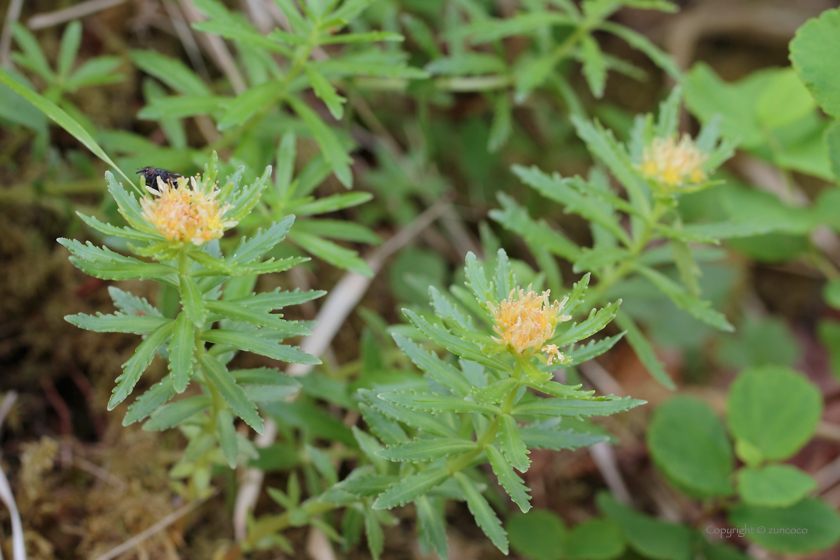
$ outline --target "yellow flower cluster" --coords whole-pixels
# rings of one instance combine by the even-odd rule
[[[665,138],[654,138],[653,142],[643,150],[641,163],[637,165],[643,176],[673,189],[686,185],[700,183],[706,180],[707,176],[703,168],[704,164],[708,158],[708,154],[698,149],[696,145],[689,135],[685,134],[678,143],[675,137]]]
[[[569,297],[550,303],[550,291],[546,290],[540,294],[533,292],[529,287],[527,292],[521,289],[511,291],[507,299],[503,300],[498,306],[488,304],[494,315],[496,323],[493,330],[500,336],[492,339],[511,348],[520,356],[529,356],[535,351],[545,352],[548,365],[563,361],[564,357],[555,344],[545,345],[554,335],[555,328],[558,322],[568,321],[572,318],[561,313]]]
[[[224,219],[224,214],[233,207],[228,204],[221,205],[216,198],[219,191],[213,188],[202,189],[194,177],[177,179],[176,185],[158,179],[157,190],[147,187],[152,196],[146,196],[140,200],[143,218],[153,225],[168,240],[178,242],[190,242],[198,246],[208,241],[222,237],[225,230],[235,226],[238,222]]]

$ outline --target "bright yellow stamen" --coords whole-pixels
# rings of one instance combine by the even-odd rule
[[[545,345],[553,337],[557,322],[569,321],[571,317],[561,313],[569,297],[550,303],[550,291],[546,290],[541,294],[534,293],[529,287],[528,291],[512,289],[509,296],[496,307],[489,303],[490,308],[494,315],[496,323],[493,330],[500,336],[492,338],[497,342],[506,345],[522,356],[532,355],[536,350],[547,353],[547,361],[549,365],[563,360],[563,356],[555,345]]]
[[[144,219],[156,227],[159,232],[170,241],[182,242],[187,241],[199,246],[208,241],[222,237],[225,230],[235,226],[238,222],[224,219],[224,214],[233,207],[227,204],[221,205],[217,199],[218,190],[211,188],[205,190],[200,187],[194,178],[177,178],[177,186],[158,180],[158,191],[147,187],[152,196],[141,198]]]
[[[644,149],[641,163],[636,166],[645,177],[666,185],[670,187],[678,187],[688,184],[695,184],[706,180],[707,176],[702,166],[708,158],[708,154],[698,149],[692,139],[686,133],[678,143],[674,137],[668,138],[654,138],[652,144]]]

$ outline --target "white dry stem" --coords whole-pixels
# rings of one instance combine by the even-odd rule
[[[608,442],[602,442],[589,447],[589,452],[605,482],[618,501],[624,504],[632,504],[632,497],[619,469],[614,450]],[[594,361],[588,361],[577,366],[582,373],[601,393],[622,396],[626,393],[621,386],[607,370]]]
[[[337,560],[336,554],[324,532],[315,527],[310,527],[309,530],[306,545],[306,553],[314,560]]]
[[[336,334],[369,287],[372,279],[355,272],[347,272],[330,292],[316,317],[316,322],[311,335],[303,340],[300,346],[301,350],[319,358],[328,348]],[[374,276],[380,271],[388,257],[415,237],[451,207],[448,200],[443,200],[428,209],[411,223],[373,252],[366,260]],[[243,472],[234,508],[233,524],[236,540],[243,540],[247,535],[247,514],[253,509],[259,495],[264,475],[260,469],[248,468]],[[265,420],[263,433],[255,438],[254,443],[259,449],[273,444],[277,434],[277,424],[269,417]],[[285,373],[294,376],[303,376],[311,371],[313,365],[291,364]]]
[[[12,529],[12,540],[13,556],[14,560],[26,560],[26,552],[21,518],[12,492],[7,478],[4,472],[0,468],[0,499],[6,506],[10,513]],[[16,400],[18,395],[15,391],[9,391],[0,405],[0,428]],[[3,560],[2,550],[0,552],[0,560]]]
[[[178,7],[173,4],[172,0],[160,0],[169,17],[175,31],[184,48],[187,55],[192,65],[196,70],[205,80],[209,82],[209,75],[198,45],[192,31]]]
[[[224,41],[220,36],[206,33],[199,33],[199,37],[208,52],[216,64],[228,78],[236,94],[240,94],[247,90],[245,82],[235,63],[233,56]],[[203,21],[207,18],[196,8],[191,0],[180,0],[180,6],[187,19],[191,24]]]
[[[13,37],[12,30],[13,25],[17,22],[20,16],[23,0],[12,0],[9,4],[0,37],[0,65],[5,68],[11,68],[12,64],[10,53],[12,38]]]
[[[126,0],[90,0],[75,5],[68,8],[42,14],[31,17],[26,23],[29,28],[34,30],[41,29],[57,25],[78,19],[121,4],[126,2]]]

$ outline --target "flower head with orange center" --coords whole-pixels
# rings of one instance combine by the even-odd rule
[[[652,179],[670,192],[686,185],[702,183],[708,178],[703,167],[709,156],[698,148],[687,133],[678,143],[675,137],[663,138],[654,138],[651,144],[643,149],[641,163],[636,166],[645,178]]]
[[[550,291],[546,290],[540,294],[532,291],[529,286],[528,291],[512,289],[508,298],[499,303],[498,307],[488,303],[496,322],[494,330],[499,336],[493,340],[510,348],[521,356],[529,356],[538,351],[545,352],[548,365],[563,361],[564,357],[555,345],[545,343],[553,337],[557,323],[571,320],[570,316],[561,314],[568,298],[550,303]]]
[[[204,188],[198,184],[195,178],[178,178],[175,185],[158,179],[157,190],[147,187],[151,195],[141,199],[142,212],[143,218],[151,224],[167,239],[174,242],[190,242],[198,246],[208,241],[222,237],[224,231],[236,225],[237,221],[225,220],[224,215],[233,207],[228,204],[222,204],[217,200],[218,190],[210,186]]]

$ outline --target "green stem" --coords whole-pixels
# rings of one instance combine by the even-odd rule
[[[627,276],[635,266],[636,257],[640,255],[651,240],[654,228],[663,214],[668,210],[669,206],[656,199],[653,208],[645,223],[641,232],[628,249],[632,257],[622,262],[614,269],[606,274],[600,275],[598,284],[591,290],[587,299],[594,303],[600,302],[606,292],[615,284]]]
[[[291,521],[291,512],[287,511],[280,515],[259,521],[252,531],[248,534],[247,541],[250,544],[257,543],[262,539],[277,533],[292,526]],[[301,504],[300,508],[310,517],[331,511],[338,508],[340,506],[330,503],[320,501],[318,497],[314,497]]]

